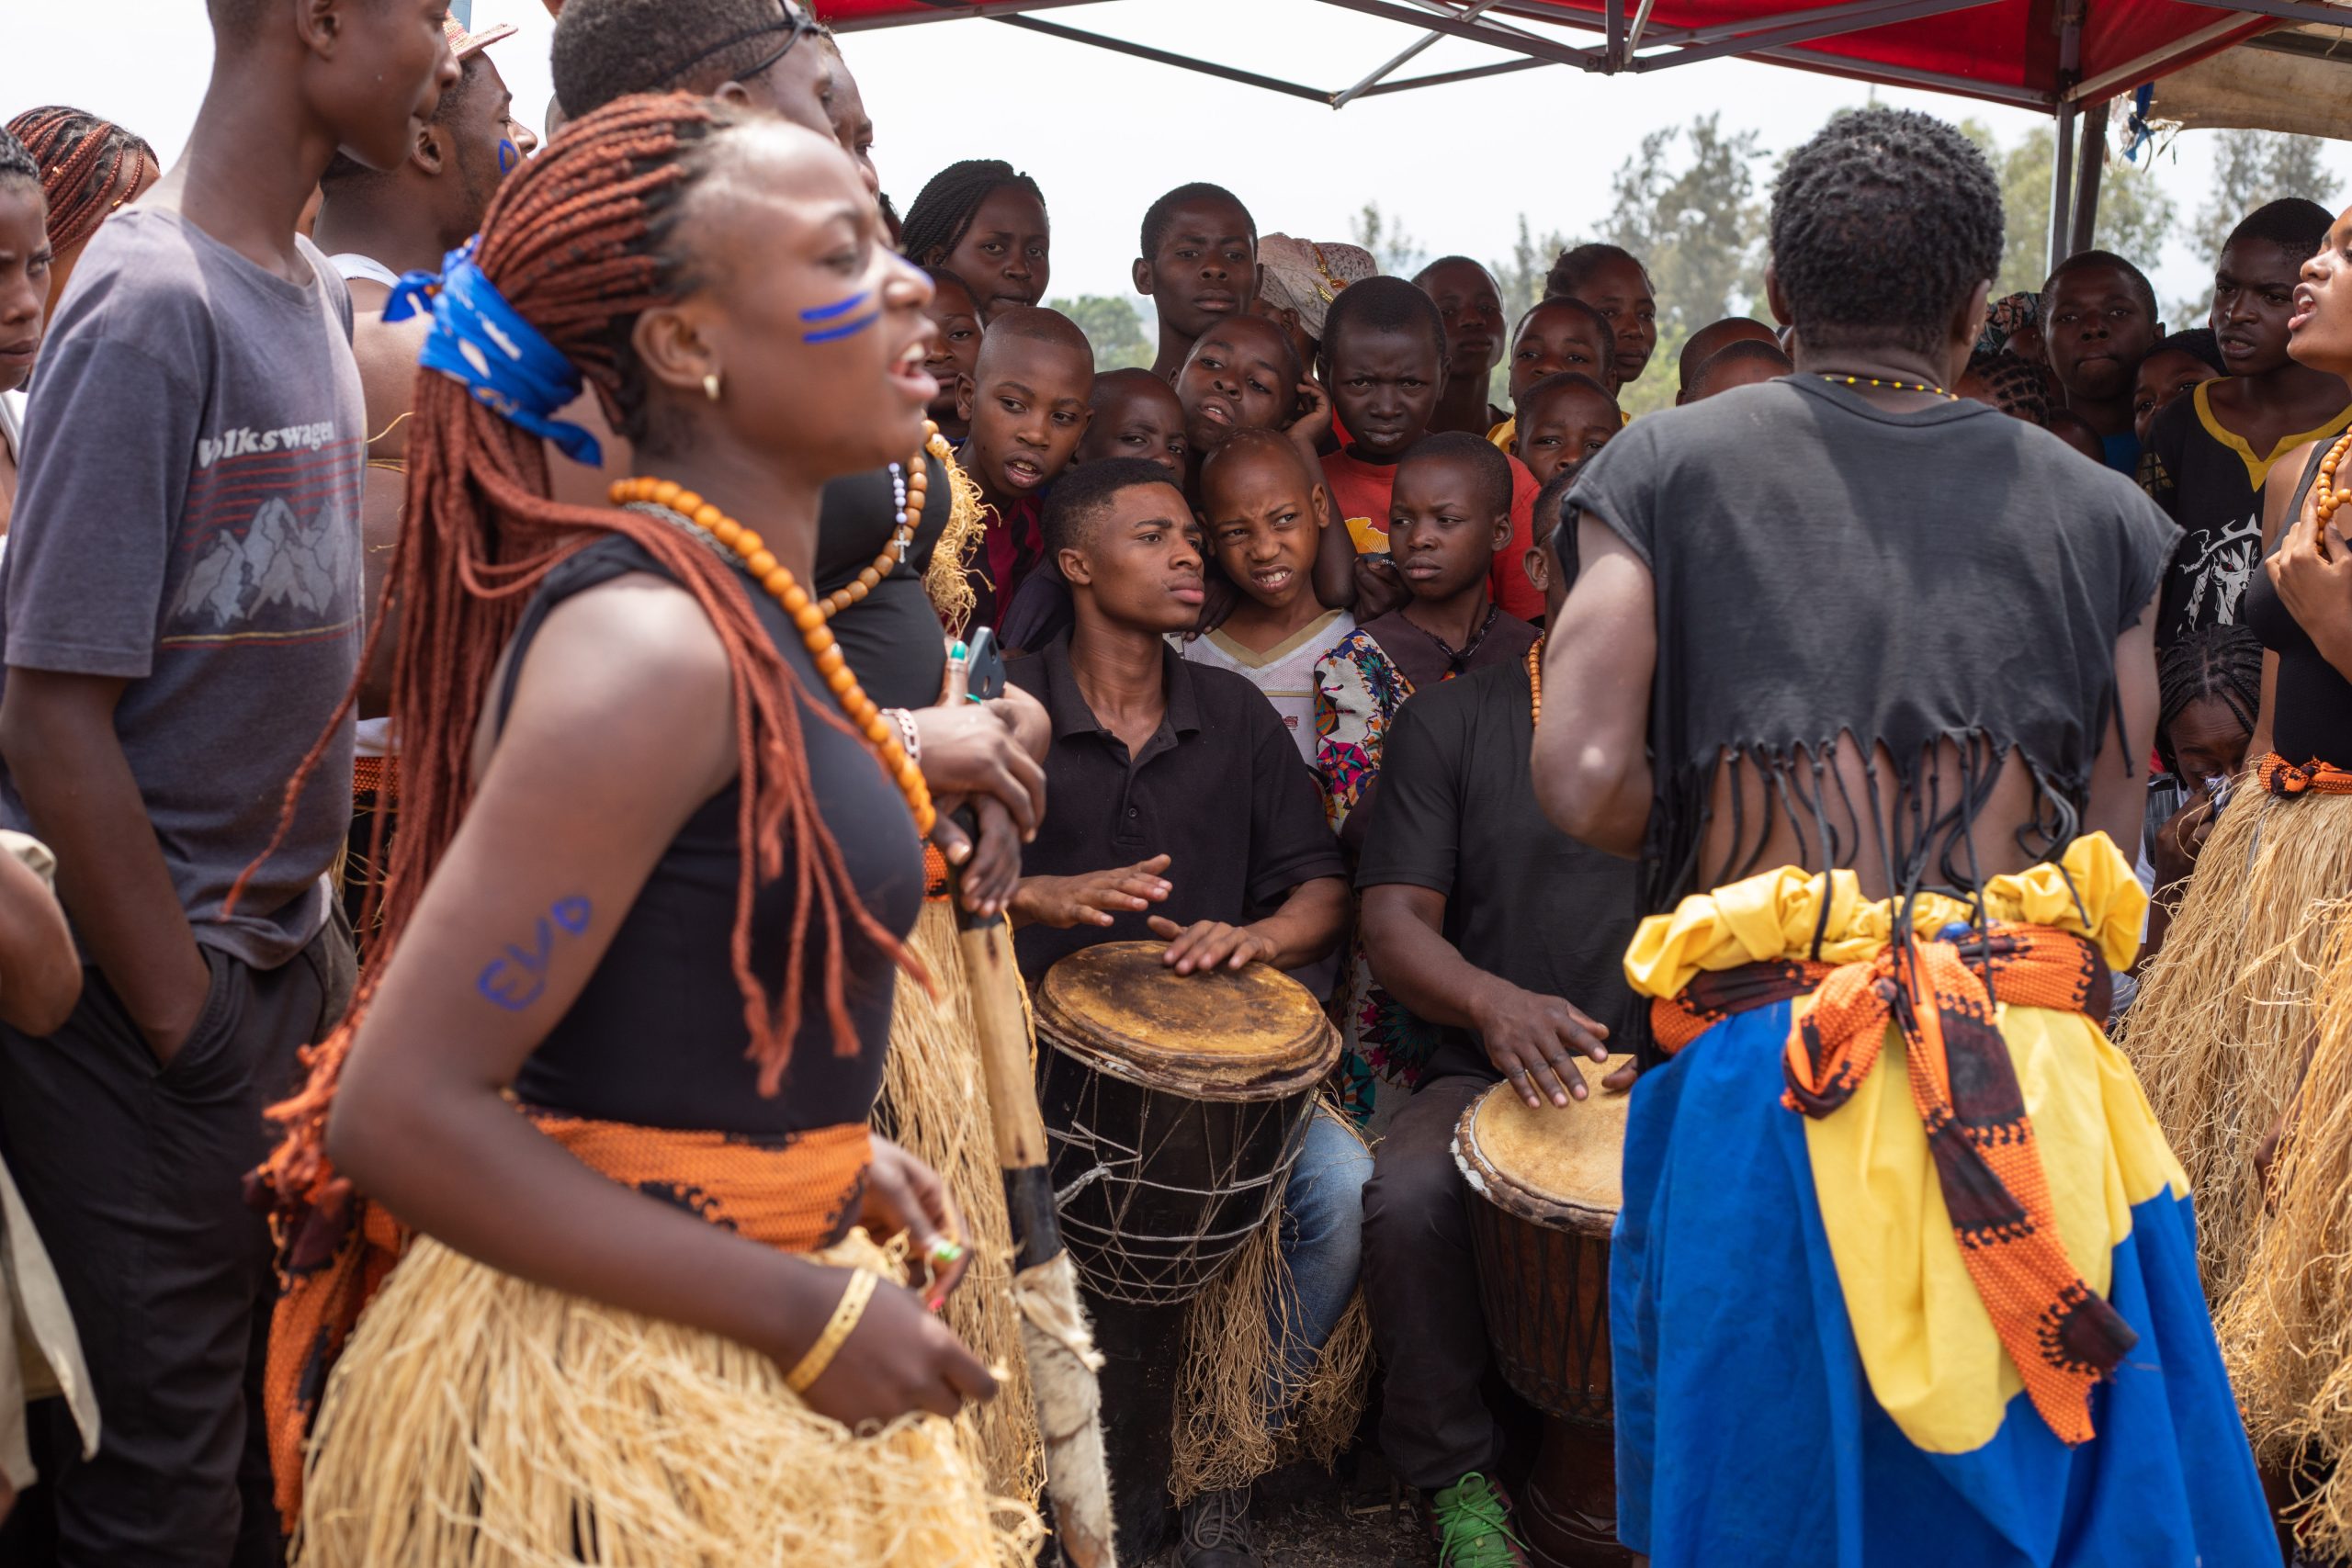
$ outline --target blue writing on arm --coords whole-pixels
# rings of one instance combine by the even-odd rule
[[[590,900],[579,895],[558,898],[536,922],[531,949],[507,943],[503,954],[485,965],[477,977],[477,989],[486,998],[505,1010],[519,1011],[528,1008],[544,992],[558,931],[575,938],[585,932],[593,911]]]

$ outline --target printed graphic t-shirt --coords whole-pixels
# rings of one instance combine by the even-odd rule
[[[1350,456],[1344,449],[1324,455],[1321,460],[1327,487],[1359,555],[1387,551],[1386,530],[1396,464],[1377,464]],[[1496,555],[1489,575],[1489,594],[1509,613],[1532,622],[1543,617],[1544,597],[1530,582],[1521,563],[1532,534],[1532,505],[1541,487],[1524,466],[1512,457],[1511,541]]]
[[[140,208],[116,215],[94,237],[53,319],[28,416],[28,454],[0,581],[0,634],[7,667],[126,679],[115,728],[197,939],[257,967],[274,967],[304,947],[328,917],[323,874],[343,840],[348,813],[353,733],[347,717],[304,789],[281,845],[254,873],[231,918],[221,913],[230,886],[270,842],[288,785],[354,679],[361,639],[360,504],[366,430],[361,384],[350,346],[351,308],[343,283],[314,246],[299,242],[313,277],[298,285],[266,271],[169,211]],[[0,824],[36,832],[14,780],[0,770]]]
[[[1230,670],[1250,681],[1264,694],[1290,733],[1305,763],[1313,768],[1317,761],[1316,663],[1355,627],[1352,615],[1344,609],[1329,611],[1280,645],[1262,653],[1253,652],[1217,629],[1178,647],[1182,659]]]
[[[2163,583],[2155,637],[2159,647],[2167,646],[2193,629],[2242,623],[2244,597],[2262,558],[2263,488],[2271,466],[2285,453],[2306,442],[2336,434],[2352,422],[2352,406],[2317,430],[2289,435],[2269,454],[2256,454],[2242,437],[2223,426],[2211,409],[2210,393],[2218,381],[2207,381],[2156,416],[2139,475],[2143,488],[2185,531]]]

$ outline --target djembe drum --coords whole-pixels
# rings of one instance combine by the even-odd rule
[[[1545,1417],[1544,1438],[1517,1513],[1528,1547],[1543,1568],[1613,1568],[1631,1560],[1616,1540],[1610,1343],[1608,1331],[1609,1235],[1623,1200],[1620,1175],[1629,1096],[1600,1089],[1600,1079],[1633,1060],[1618,1055],[1604,1064],[1577,1061],[1591,1092],[1583,1102],[1530,1109],[1509,1083],[1498,1083],[1464,1110],[1453,1138],[1453,1157],[1476,1199],[1469,1206],[1482,1303],[1491,1346],[1506,1382]]]
[[[1107,1450],[1122,1561],[1143,1561],[1161,1540],[1185,1306],[1264,1224],[1274,1222],[1283,1185],[1300,1153],[1317,1087],[1337,1060],[1341,1042],[1308,990],[1268,965],[1181,976],[1163,963],[1164,942],[1102,943],[1064,957],[1046,974],[1035,997],[1038,1085],[1063,1238],[1080,1275],[1107,1364],[1102,1376]]]

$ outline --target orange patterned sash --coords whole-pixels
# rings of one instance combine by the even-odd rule
[[[2062,1439],[2073,1445],[2092,1438],[2089,1391],[2137,1341],[2133,1330],[2081,1278],[2064,1250],[2047,1180],[2008,1048],[1998,1031],[1994,996],[2010,1004],[2079,1012],[2102,1021],[2111,1000],[2112,976],[2097,948],[2082,938],[2043,926],[1995,923],[1981,943],[1963,927],[1933,941],[1891,945],[1872,959],[1837,966],[1784,959],[1700,975],[1676,998],[1653,1003],[1654,1028],[1662,1046],[1677,1051],[1725,1017],[1786,999],[1797,1000],[1784,1057],[1784,1105],[1809,1117],[1823,1118],[1847,1103],[1878,1061],[1890,1023],[1902,1032],[1907,1077],[1963,1262],[2036,1409]]]
[[[861,1122],[774,1136],[658,1129],[523,1108],[537,1127],[597,1171],[648,1196],[675,1204],[710,1223],[787,1252],[813,1252],[842,1238],[857,1215],[871,1151],[869,1128]],[[275,1310],[265,1382],[265,1406],[278,1504],[286,1529],[292,1530],[300,1510],[304,1450],[332,1368],[364,1309],[405,1249],[410,1234],[380,1206],[344,1189],[322,1192],[315,1202],[273,1191],[266,1170],[254,1184],[256,1200],[277,1199],[270,1215],[282,1294]]]

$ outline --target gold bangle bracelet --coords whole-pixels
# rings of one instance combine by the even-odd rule
[[[859,1324],[878,1282],[878,1276],[862,1269],[853,1269],[842,1295],[820,1337],[786,1376],[786,1386],[795,1393],[802,1393],[825,1372],[842,1345]]]

